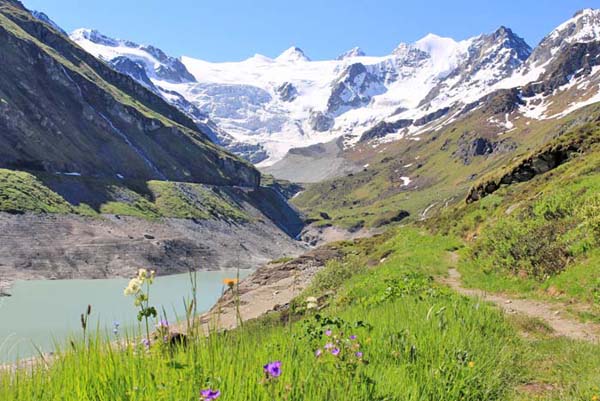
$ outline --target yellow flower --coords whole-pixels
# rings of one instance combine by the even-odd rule
[[[137,279],[143,280],[147,278],[148,273],[147,269],[141,268],[138,271]]]
[[[471,368],[475,367],[475,363],[474,361],[470,361],[468,364],[468,367]]]
[[[599,401],[600,399],[600,397],[597,395],[593,395],[591,399],[593,401]]]
[[[238,285],[238,280],[236,279],[227,278],[223,280],[223,283],[230,288],[233,288],[237,283]]]

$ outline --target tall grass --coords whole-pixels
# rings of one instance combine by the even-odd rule
[[[4,401],[19,400],[197,400],[200,389],[209,387],[221,390],[223,400],[270,400],[274,391],[277,399],[302,400],[411,400],[432,399],[467,400],[500,400],[515,373],[514,336],[500,315],[488,308],[455,296],[442,299],[399,298],[375,307],[350,307],[329,320],[309,315],[286,331],[276,322],[247,326],[242,330],[197,338],[186,346],[178,345],[170,352],[155,347],[149,351],[142,345],[130,346],[123,349],[109,346],[105,338],[90,339],[89,346],[60,352],[49,369],[38,367],[0,376],[0,399]],[[357,335],[364,360],[352,370],[332,356],[315,357],[315,351],[330,340],[323,332],[328,328],[333,329],[334,334],[345,338],[352,334]],[[263,364],[274,360],[282,360],[283,374],[274,382],[264,382]]]
[[[122,333],[123,342],[115,344],[113,336],[88,336],[88,345],[75,344],[57,352],[49,366],[40,365],[10,373],[0,373],[0,401],[30,400],[92,401],[139,400],[198,400],[201,389],[211,388],[221,390],[221,400],[503,400],[518,375],[518,339],[500,313],[489,307],[456,295],[435,285],[423,265],[435,265],[431,271],[440,271],[447,262],[447,249],[455,243],[441,237],[431,237],[414,229],[402,232],[377,248],[369,257],[388,255],[380,267],[362,268],[355,255],[345,262],[355,270],[333,264],[320,277],[327,277],[327,286],[312,288],[330,291],[337,280],[338,301],[321,310],[294,312],[291,320],[272,315],[247,324],[236,330],[189,338],[189,342],[165,345],[156,340],[150,350],[138,340],[146,335],[144,326],[138,333]],[[281,377],[267,379],[262,366],[273,361],[282,361]],[[340,348],[338,356],[327,345],[331,343]]]

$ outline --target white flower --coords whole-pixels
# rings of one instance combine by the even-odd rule
[[[306,298],[306,309],[308,310],[313,309],[317,309],[318,307],[318,302],[317,298],[313,297],[310,297]]]
[[[147,279],[148,273],[147,269],[141,268],[138,270],[138,274],[137,278],[141,280]]]
[[[134,278],[132,279],[131,279],[127,287],[125,288],[124,293],[125,296],[134,295],[138,294],[141,289],[141,287],[143,283],[143,281],[138,278]]]

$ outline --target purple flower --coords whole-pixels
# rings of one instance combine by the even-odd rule
[[[327,350],[331,349],[335,346],[331,343],[326,343],[328,344],[325,344],[324,348]]]
[[[317,349],[315,352],[315,356],[317,357],[321,356],[323,351],[321,350],[323,349]]]
[[[168,328],[169,326],[169,325],[168,321],[164,320],[160,320],[158,324],[157,323],[157,328]]]
[[[363,353],[359,351],[355,353],[355,355],[357,358],[361,358],[363,357]]]
[[[357,338],[357,336],[356,335],[352,335],[348,338],[351,340],[356,340]]]
[[[339,355],[340,351],[340,349],[338,348],[334,348],[331,352],[331,354],[335,356]]]
[[[282,372],[281,371],[281,361],[273,361],[275,362],[270,362],[267,364],[263,366],[264,373],[265,373],[267,377],[275,378],[280,376]]]
[[[142,344],[147,348],[151,347],[150,346],[150,340],[146,338],[143,338],[141,341]]]
[[[325,335],[327,336],[331,336],[332,334],[332,330],[329,329],[325,331]]]
[[[201,401],[206,401],[213,400],[217,399],[220,395],[220,391],[219,390],[215,390],[208,388],[210,389],[207,389],[201,390]]]

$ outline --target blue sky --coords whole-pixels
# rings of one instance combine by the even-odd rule
[[[156,45],[173,56],[185,55],[212,61],[230,61],[241,60],[258,53],[273,57],[292,45],[302,48],[308,56],[314,59],[333,58],[349,48],[359,46],[369,55],[386,55],[400,42],[413,42],[430,32],[459,39],[493,31],[500,25],[508,26],[534,46],[553,28],[570,17],[579,9],[589,7],[600,8],[600,0],[505,0],[501,1],[471,0],[425,0],[419,1],[385,0],[145,0],[23,0],[27,7],[45,12],[67,31],[82,27],[95,28],[109,36],[127,39],[140,43]]]

